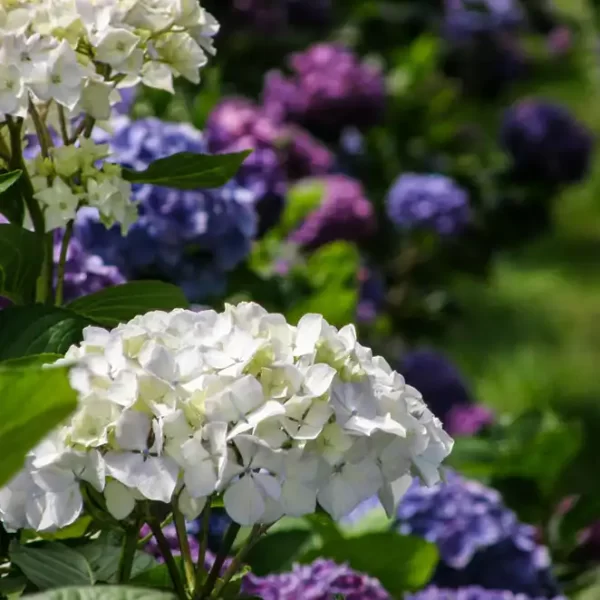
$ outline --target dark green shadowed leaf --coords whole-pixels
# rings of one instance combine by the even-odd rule
[[[97,587],[72,587],[54,590],[48,592],[27,596],[31,600],[175,600],[175,596],[169,593],[141,588],[121,586],[99,586]]]
[[[90,565],[84,556],[73,549],[60,543],[51,543],[41,547],[23,546],[14,541],[10,547],[10,558],[12,563],[19,567],[28,579],[41,590],[53,589],[70,585],[93,585],[95,581]]]
[[[70,303],[67,308],[104,326],[112,327],[130,320],[136,316],[154,310],[170,311],[176,308],[187,308],[189,304],[182,290],[174,285],[158,281],[135,281],[121,285],[110,287],[90,295],[79,298]]]
[[[38,236],[16,225],[8,224],[0,224],[0,295],[8,297],[16,303],[22,303],[33,300],[33,296],[37,279],[40,273],[44,254],[43,247]]]
[[[216,188],[225,184],[234,176],[251,151],[251,150],[230,154],[207,155],[188,152],[177,153],[168,157],[156,160],[143,171],[136,171],[124,168],[122,172],[123,178],[132,183],[150,184],[180,189]]]
[[[0,428],[0,486],[4,485],[23,465],[26,454],[49,432],[60,423],[76,408],[77,402],[76,393],[71,387],[68,380],[68,372],[66,368],[8,368],[0,367],[0,394],[2,413]]]
[[[22,174],[22,170],[14,170],[0,174],[0,213],[4,215],[9,221],[18,225],[22,224],[25,212],[25,207],[24,202],[19,191],[18,186],[12,187],[18,181]]]
[[[82,332],[85,327],[95,323],[70,310],[40,305],[13,307],[0,311],[0,361],[28,356],[36,354],[54,353],[63,355],[72,344],[80,343],[82,336]]]
[[[330,559],[340,564],[347,563],[355,570],[377,578],[386,589],[395,597],[401,597],[403,593],[420,589],[428,582],[438,562],[438,552],[436,546],[417,537],[400,535],[395,532],[377,532],[326,543],[322,546],[306,553],[299,560],[303,563],[310,563],[320,557]]]

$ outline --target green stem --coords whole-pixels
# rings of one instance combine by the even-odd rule
[[[176,562],[166,539],[161,529],[159,521],[155,519],[149,519],[147,523],[151,529],[159,547],[159,549],[164,559],[177,596],[182,600],[186,600],[188,597]]]
[[[207,579],[203,587],[199,590],[195,590],[194,600],[206,600],[210,597],[219,577],[223,565],[234,543],[241,526],[236,523],[231,523],[226,533],[223,541]]]
[[[180,547],[181,554],[183,561],[184,571],[188,589],[193,592],[195,581],[195,571],[189,543],[189,541],[184,517],[176,505],[176,502],[173,502],[173,514],[175,526]]]
[[[7,122],[9,129],[11,149],[11,158],[10,165],[11,169],[18,169],[23,172],[19,182],[22,195],[33,224],[35,232],[39,235],[45,234],[45,222],[43,213],[37,201],[33,198],[34,192],[33,186],[23,159],[22,152],[21,132],[23,123],[22,119],[16,121],[7,115]]]
[[[33,122],[40,145],[42,157],[47,158],[49,155],[49,149],[53,146],[52,139],[33,102],[29,100],[28,110]]]
[[[42,265],[41,282],[39,287],[40,295],[40,301],[51,305],[53,302],[53,286],[54,264],[54,242],[52,233],[49,233],[44,236],[44,261]]]
[[[69,145],[69,138],[68,127],[64,109],[63,105],[57,104],[57,107],[59,119],[59,123],[61,135],[64,145]]]
[[[197,590],[201,589],[205,573],[205,559],[208,546],[208,537],[210,525],[211,509],[210,498],[208,498],[207,503],[203,511],[202,520],[201,537],[199,551],[197,561],[195,579],[195,585],[194,589]]]
[[[55,306],[62,306],[64,295],[64,283],[66,263],[68,249],[73,231],[74,221],[72,220],[67,223],[62,241],[59,260],[57,268],[57,281],[55,297]]]
[[[143,549],[152,538],[155,535],[151,532],[138,540],[137,545],[138,549]],[[161,530],[171,523],[172,519],[172,515],[169,515],[160,525]]]
[[[140,521],[138,520],[135,525],[126,532],[123,542],[121,554],[118,569],[117,578],[118,584],[126,584],[130,579],[136,552],[140,525]]]
[[[256,543],[266,529],[262,526],[255,524],[250,535],[233,559],[218,583],[215,587],[213,596],[218,599],[220,594],[221,594],[234,576],[240,569],[244,560],[248,553]]]

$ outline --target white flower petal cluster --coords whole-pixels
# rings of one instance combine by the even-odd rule
[[[50,231],[62,227],[69,221],[74,219],[77,211],[82,206],[91,206],[97,208],[104,224],[109,227],[118,222],[124,234],[137,218],[137,209],[131,198],[131,184],[121,177],[121,167],[113,163],[105,162],[98,167],[98,163],[109,155],[109,145],[98,144],[88,139],[82,139],[77,146],[63,146],[50,148],[50,156],[45,158],[40,155],[34,159],[27,162],[27,168],[34,187],[34,198],[39,202],[45,217],[46,230]]]
[[[453,442],[415,390],[380,357],[358,343],[352,325],[338,331],[317,314],[305,315],[295,327],[288,324],[283,316],[269,313],[255,303],[242,303],[218,313],[212,310],[151,312],[111,331],[88,326],[81,344],[70,349],[65,360],[76,361],[71,371],[71,384],[79,392],[80,406],[68,423],[32,453],[23,472],[0,492],[0,517],[8,529],[24,527],[45,530],[67,526],[84,510],[79,486],[84,482],[103,494],[109,511],[119,520],[130,514],[139,500],[176,502],[186,517],[195,518],[212,498],[221,495],[230,518],[243,525],[273,522],[284,515],[300,516],[314,512],[318,504],[337,520],[377,492],[390,515],[416,472],[427,486],[438,482],[440,464],[450,452]]]
[[[207,55],[214,54],[212,39],[219,29],[217,21],[200,6],[198,0],[8,0],[0,4],[0,114],[25,117],[30,98],[42,103],[53,100],[75,114],[84,111],[99,119],[109,118],[110,104],[118,101],[119,94],[110,94],[118,87],[128,87],[142,81],[145,85],[173,92],[173,77],[182,76],[195,83],[199,82],[199,71],[208,61]]]

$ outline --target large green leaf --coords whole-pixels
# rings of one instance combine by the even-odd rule
[[[62,358],[62,354],[54,353],[44,353],[40,354],[36,354],[10,359],[0,361],[0,366],[7,368],[17,368],[41,366],[54,363],[59,359]]]
[[[0,212],[13,223],[20,225],[23,221],[25,210],[25,205],[17,186],[13,188],[13,186],[20,178],[22,174],[22,170],[15,170],[0,174]]]
[[[158,281],[135,281],[126,284],[110,287],[93,294],[76,299],[68,305],[69,309],[98,323],[110,327],[115,326],[122,322],[128,321],[137,315],[154,310],[170,311],[176,308],[187,308],[189,304],[182,290],[174,285]]]
[[[225,184],[234,176],[251,151],[251,150],[230,154],[207,155],[188,152],[177,153],[168,157],[156,160],[143,171],[135,171],[127,168],[123,168],[123,177],[132,183],[151,184],[180,189],[216,188]]]
[[[95,577],[96,581],[106,583],[117,583],[116,579],[121,555],[121,547],[115,545],[111,539],[107,536],[101,536],[100,538],[84,545],[77,547],[77,551],[85,557],[90,565]],[[155,559],[151,555],[138,551],[134,557],[132,572],[132,578],[153,568],[157,564]]]
[[[17,303],[23,303],[33,299],[36,282],[41,270],[44,254],[43,246],[39,236],[16,225],[8,224],[0,224],[0,295],[8,297]]]
[[[312,548],[313,531],[302,529],[279,531],[265,536],[259,540],[248,554],[245,561],[256,575],[262,576],[270,573],[287,571],[299,557],[307,552],[308,548]]]
[[[11,562],[18,567],[33,584],[41,590],[50,589],[73,585],[87,585],[96,583],[90,565],[84,556],[75,550],[58,542],[45,544],[39,547],[32,547],[12,542],[9,551]]]
[[[81,341],[83,328],[94,323],[71,310],[41,305],[33,305],[21,307],[11,307],[0,311],[0,361],[16,358],[25,357],[36,354],[54,353],[63,355],[71,345]]]
[[[169,590],[173,590],[173,583],[166,564],[160,564],[153,567],[133,575],[131,579],[131,584],[138,586],[156,589]],[[182,560],[180,556],[174,557],[175,561],[180,568],[182,567]]]
[[[97,587],[72,587],[54,590],[48,592],[27,596],[31,600],[174,600],[175,597],[170,593],[147,589],[123,586],[99,586]]]
[[[438,562],[438,552],[436,546],[418,537],[400,535],[392,531],[371,533],[365,535],[347,538],[337,541],[326,542],[323,546],[309,551],[300,558],[300,562],[309,563],[320,557],[331,559],[340,564],[347,563],[356,570],[376,577],[393,596],[400,597],[404,592],[418,590],[428,582]]]
[[[44,436],[61,422],[76,408],[77,402],[76,394],[69,384],[67,368],[12,368],[0,367],[0,403],[2,414],[0,421],[0,486],[4,485],[22,466],[26,455]]]

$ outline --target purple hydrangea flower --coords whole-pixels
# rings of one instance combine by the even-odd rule
[[[562,596],[557,596],[553,598],[539,597],[534,598],[523,594],[513,594],[512,592],[504,590],[490,590],[476,586],[472,586],[456,589],[445,589],[431,586],[417,593],[405,596],[405,600],[567,600]]]
[[[589,131],[581,124],[575,120],[566,108],[554,103],[532,99],[527,99],[521,101],[507,110],[504,116],[501,132],[501,140],[504,147],[511,156],[516,173],[521,177],[530,180],[539,180],[555,184],[564,184],[578,182],[585,177],[589,169],[593,147],[593,138]]]
[[[266,600],[331,600],[338,594],[346,600],[390,600],[390,596],[376,579],[356,572],[345,565],[339,565],[329,560],[319,559],[309,565],[295,565],[291,572],[260,577],[250,574],[246,575],[243,582],[242,589],[243,593]]]
[[[462,375],[453,363],[448,360],[443,354],[434,350],[422,348],[407,353],[402,359],[399,371],[403,373],[407,383],[418,389],[433,412],[447,425],[449,412],[456,406],[471,406],[473,402],[473,397]]]
[[[454,236],[459,234],[469,225],[471,218],[471,211],[467,192],[448,177],[437,174],[425,174],[406,173],[399,176],[389,191],[386,199],[387,213],[392,222],[400,228],[406,230],[423,230],[435,232],[442,236]]]
[[[473,404],[471,405],[455,405],[449,410],[444,424],[447,431],[453,436],[474,436],[483,429],[494,423],[494,413],[488,408],[479,404]]]
[[[291,180],[313,175],[321,175],[330,172],[334,164],[334,156],[328,149],[300,127],[282,123],[274,119],[261,108],[245,98],[232,97],[222,100],[211,113],[205,128],[205,135],[208,147],[211,152],[219,152],[249,149],[254,149],[254,153],[247,158],[239,175],[244,179],[246,167],[252,172],[258,171],[270,174],[262,177],[268,182],[272,182],[271,188],[280,187],[276,190],[283,196],[286,190],[282,180],[283,173]]]
[[[107,287],[125,283],[125,278],[117,267],[106,264],[100,256],[87,253],[77,239],[71,239],[67,252],[65,267],[64,286],[64,300],[68,302],[82,296],[97,292]],[[63,235],[61,231],[57,230],[54,237],[54,259],[57,264],[60,257]]]
[[[225,287],[226,273],[239,264],[247,255],[256,232],[256,218],[253,193],[235,179],[218,189],[180,190],[148,185],[134,185],[133,195],[139,206],[140,217],[124,238],[115,227],[107,231],[98,221],[95,209],[80,210],[75,233],[86,249],[101,256],[108,262],[116,265],[130,278],[157,277],[173,281],[182,287],[192,302],[221,292]],[[182,151],[202,153],[207,151],[201,134],[188,124],[166,123],[154,118],[132,121],[122,116],[115,120],[113,137],[98,135],[98,141],[109,141],[116,161],[128,167],[143,169],[156,159]]]
[[[266,76],[263,98],[267,111],[277,119],[299,123],[326,139],[337,139],[344,127],[353,126],[363,129],[378,123],[383,115],[385,103],[385,89],[383,76],[379,69],[361,62],[355,54],[340,45],[319,42],[301,53],[293,54],[289,62],[293,74],[291,78],[285,78],[280,72],[272,72]]]
[[[445,23],[446,32],[451,40],[459,41],[469,36],[513,30],[524,24],[525,16],[521,6],[516,0],[446,0]]]
[[[453,471],[447,471],[447,482],[432,488],[420,487],[417,482],[407,491],[398,508],[398,528],[401,533],[417,535],[437,544],[441,559],[431,582],[442,587],[455,588],[476,585],[489,589],[501,589],[533,596],[553,596],[559,593],[549,570],[550,562],[547,550],[536,542],[536,528],[519,522],[515,514],[504,505],[498,492],[475,481],[466,480]]]
[[[113,113],[120,115],[125,115],[129,114],[135,102],[137,94],[137,87],[129,87],[125,88],[119,89],[119,91],[121,98],[119,102],[112,107]]]
[[[315,249],[333,241],[342,240],[353,242],[360,242],[372,235],[376,228],[376,222],[373,206],[365,196],[362,186],[358,181],[343,175],[331,175],[322,178],[325,188],[325,197],[320,207],[311,213],[307,217],[297,230],[291,234],[290,240],[306,249]]]

